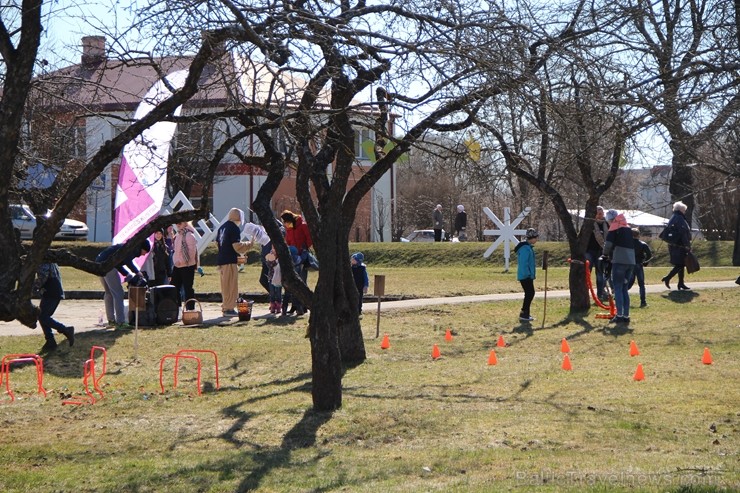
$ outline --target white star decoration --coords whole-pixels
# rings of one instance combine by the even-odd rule
[[[522,235],[526,233],[526,229],[515,229],[518,224],[530,213],[531,207],[526,207],[512,223],[510,220],[510,208],[504,208],[504,221],[502,222],[488,207],[484,207],[482,211],[501,229],[497,230],[483,230],[483,236],[499,236],[493,243],[484,253],[484,258],[488,258],[499,245],[504,242],[505,271],[508,272],[509,268],[510,250],[510,243],[515,246],[518,242],[517,235]]]

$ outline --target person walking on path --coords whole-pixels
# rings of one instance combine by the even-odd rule
[[[177,288],[178,298],[178,304],[182,306],[182,303],[195,297],[194,284],[194,277],[196,270],[200,267],[195,230],[189,222],[182,222],[177,224],[177,234],[173,240],[174,252],[173,256],[174,260],[174,266],[172,274],[172,284]],[[191,302],[186,308],[193,311],[195,302]]]
[[[253,244],[249,242],[242,242],[240,225],[242,224],[244,212],[237,208],[232,208],[228,214],[228,219],[218,230],[217,234],[218,256],[217,262],[220,275],[222,302],[222,314],[229,317],[237,316],[236,306],[238,297],[238,257],[246,253]]]
[[[678,275],[678,284],[677,288],[680,290],[688,290],[690,289],[684,282],[686,258],[690,250],[691,238],[690,227],[685,218],[685,213],[688,207],[683,203],[679,201],[673,204],[673,214],[666,227],[667,230],[673,229],[677,232],[676,239],[668,245],[670,259],[670,263],[674,266],[667,276],[661,279],[667,288],[671,290],[670,281],[675,275]]]
[[[604,247],[604,256],[610,258],[611,264],[611,276],[617,314],[609,322],[621,324],[630,322],[630,302],[628,285],[635,267],[635,246],[632,231],[627,222],[625,216],[612,209],[606,213],[606,218],[609,223],[609,228]]]
[[[40,350],[40,355],[56,350],[58,346],[53,333],[53,329],[66,337],[71,348],[74,344],[74,327],[65,325],[52,318],[60,303],[64,298],[64,294],[60,272],[56,263],[41,263],[38,269],[33,288],[34,294],[40,295],[39,314],[39,322],[42,328],[45,339],[45,343]]]
[[[124,310],[124,292],[122,286],[121,275],[125,278],[127,282],[142,277],[141,273],[134,263],[134,259],[149,252],[151,248],[150,244],[148,240],[144,240],[141,244],[140,248],[127,256],[117,265],[102,277],[99,278],[104,289],[104,301],[107,318],[109,325],[115,324],[120,328],[125,327],[128,323],[128,315]],[[125,244],[116,244],[108,247],[101,251],[96,258],[97,262],[102,263],[112,256],[122,248]]]
[[[466,231],[467,221],[467,215],[462,204],[457,206],[457,213],[454,225],[455,229],[455,233],[459,241],[466,241],[467,239]]]
[[[516,246],[514,250],[517,255],[517,277],[524,291],[524,298],[519,317],[520,321],[525,322],[530,322],[534,320],[530,313],[531,304],[535,296],[534,281],[536,277],[536,258],[534,250],[534,245],[538,241],[539,233],[533,228],[526,229],[525,239],[519,242]]]
[[[652,251],[649,245],[640,239],[640,233],[639,228],[633,228],[632,231],[635,244],[635,268],[627,289],[631,289],[635,281],[638,283],[640,299],[640,308],[644,308],[647,307],[645,282],[644,267],[647,266],[652,257]]]
[[[433,212],[433,218],[432,216],[434,235],[434,241],[438,242],[442,241],[443,217],[442,212],[442,204],[437,204]]]

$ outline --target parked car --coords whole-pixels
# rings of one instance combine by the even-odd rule
[[[411,233],[405,238],[401,238],[401,242],[434,242],[434,229],[425,229],[423,230],[416,230]],[[447,236],[446,232],[442,229],[442,239],[444,240]]]
[[[29,240],[33,238],[33,233],[36,227],[36,219],[30,208],[26,205],[22,204],[10,204],[13,227],[20,232],[21,239],[25,240]],[[60,229],[55,236],[56,240],[86,239],[88,234],[88,226],[83,222],[71,219],[65,219]]]

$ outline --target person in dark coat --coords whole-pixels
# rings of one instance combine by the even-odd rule
[[[467,221],[467,215],[462,204],[457,206],[457,213],[454,224],[456,235],[459,241],[466,241],[467,239],[466,231]]]
[[[652,251],[649,245],[640,239],[640,233],[639,228],[633,228],[632,230],[635,247],[635,268],[627,289],[630,290],[636,280],[637,281],[641,303],[639,308],[643,308],[647,307],[644,271],[644,267],[647,266],[652,257]]]
[[[683,203],[679,201],[673,204],[673,214],[666,227],[677,229],[679,233],[676,241],[668,244],[670,259],[670,263],[674,266],[670,272],[662,280],[668,289],[671,289],[670,284],[670,280],[676,275],[678,275],[678,284],[677,288],[680,290],[687,290],[691,289],[684,283],[686,257],[690,249],[691,238],[690,227],[685,218],[685,213],[688,207]]]
[[[438,242],[442,241],[443,219],[442,210],[442,205],[438,203],[433,212],[433,217],[432,217],[434,233],[434,241]]]
[[[606,235],[609,227],[605,219],[605,209],[601,206],[597,206],[593,231],[588,243],[585,256],[589,263],[589,270],[595,269],[596,273],[597,296],[600,300],[604,301],[608,299],[606,292],[606,277],[604,271],[605,267],[601,258]]]
[[[367,294],[369,283],[369,279],[366,266],[364,262],[364,254],[361,252],[356,252],[351,257],[351,266],[354,282],[358,292],[359,298],[359,314],[362,314],[362,308],[364,295]]]
[[[39,352],[42,354],[48,353],[57,349],[57,343],[53,334],[53,329],[66,337],[69,342],[70,348],[74,343],[74,327],[65,325],[53,318],[54,313],[60,303],[64,298],[64,293],[59,269],[56,263],[43,263],[39,266],[33,288],[35,294],[40,295],[39,316],[39,322],[42,328],[45,339],[45,343]]]
[[[606,214],[606,220],[610,223],[604,246],[604,256],[608,257],[612,265],[611,276],[612,285],[614,289],[614,297],[616,308],[616,315],[610,321],[611,323],[626,324],[630,323],[630,302],[628,284],[635,267],[635,248],[633,235],[624,215],[611,208]]]
[[[172,274],[172,263],[168,247],[165,241],[164,231],[158,229],[154,234],[154,242],[152,246],[150,254],[153,258],[153,267],[154,279],[149,281],[149,287],[169,284]]]

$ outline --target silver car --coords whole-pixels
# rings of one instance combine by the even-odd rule
[[[405,238],[401,238],[401,242],[434,242],[434,229],[426,229],[424,230],[416,230],[411,233]],[[446,234],[444,230],[442,230],[442,239],[446,238]]]
[[[36,227],[36,219],[30,208],[26,205],[22,204],[11,204],[10,206],[13,225],[15,230],[20,232],[21,239],[25,240],[29,240],[33,238],[33,233]],[[86,239],[88,234],[88,226],[83,222],[71,219],[65,219],[60,229],[55,236],[56,240]]]

